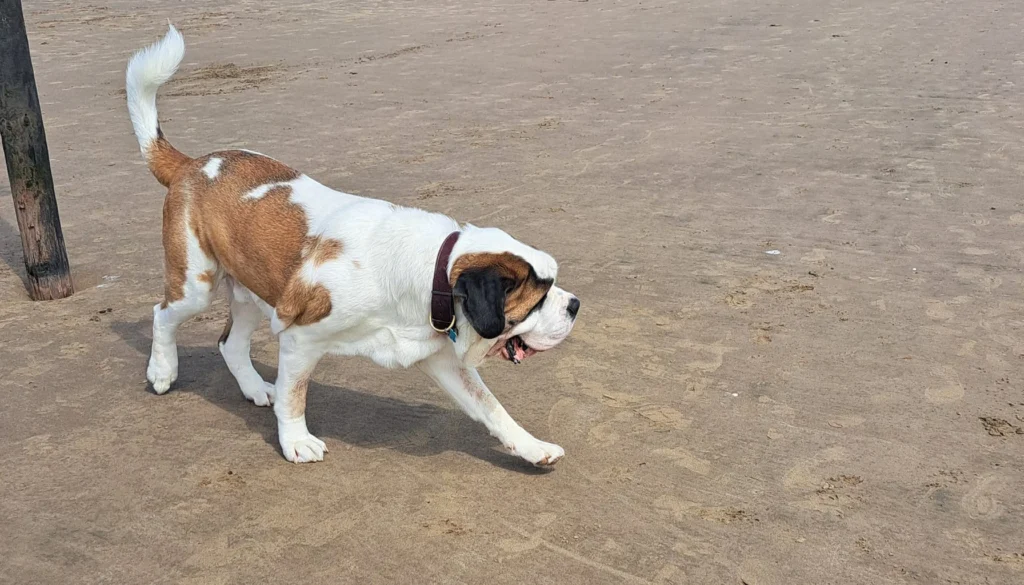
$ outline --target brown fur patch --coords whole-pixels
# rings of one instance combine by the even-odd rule
[[[464,271],[488,268],[495,269],[502,277],[512,279],[515,283],[513,289],[506,295],[505,314],[507,322],[519,322],[526,318],[530,311],[547,293],[552,285],[552,281],[539,279],[528,262],[514,254],[505,251],[504,253],[478,253],[461,255],[454,263],[450,275],[451,284],[453,289],[459,277]]]
[[[289,284],[276,307],[276,313],[279,320],[287,327],[293,324],[298,325],[307,325],[318,322],[330,314],[332,308],[330,294],[327,288],[319,284],[309,284],[297,276]]]
[[[216,272],[212,270],[208,270],[198,275],[197,280],[210,284],[211,288],[215,281]]]
[[[187,254],[186,215],[188,194],[186,187],[178,185],[169,190],[164,202],[162,224],[162,236],[164,252],[164,298],[160,308],[166,308],[168,304],[181,300],[184,296],[184,288],[187,270]]]
[[[305,325],[317,322],[331,313],[330,292],[322,285],[305,283],[296,273],[306,260],[318,265],[342,255],[343,245],[341,241],[320,237],[307,237],[308,222],[301,207],[291,202],[291,188],[286,185],[275,186],[258,198],[246,198],[247,193],[261,186],[291,181],[301,176],[298,172],[268,157],[240,151],[222,151],[195,159],[186,159],[175,171],[164,207],[164,242],[166,263],[165,286],[165,303],[182,299],[187,269],[187,238],[189,229],[195,235],[202,251],[230,276],[277,310],[279,319],[287,326],[292,324]],[[212,157],[222,159],[217,176],[211,180],[202,170]],[[213,285],[217,272],[209,271],[198,278]],[[230,320],[221,338],[225,341],[231,326]]]
[[[343,245],[341,241],[319,236],[306,238],[306,245],[304,246],[302,255],[304,259],[312,262],[315,266],[319,266],[331,260],[338,258],[343,253]]]
[[[178,172],[183,166],[192,160],[172,146],[163,136],[158,127],[158,137],[149,147],[145,153],[148,167],[159,182],[166,187],[170,186]]]
[[[245,194],[262,185],[291,181],[299,176],[298,172],[268,157],[237,151],[224,151],[196,159],[176,179],[190,185],[192,193],[189,203],[189,226],[195,234],[204,253],[216,260],[227,273],[270,305],[275,306],[301,262],[303,248],[306,243],[307,222],[303,209],[290,201],[291,189],[286,186],[273,187],[258,199],[246,199]],[[217,178],[211,180],[202,171],[203,166],[213,157],[222,159]]]

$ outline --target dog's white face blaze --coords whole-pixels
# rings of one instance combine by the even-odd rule
[[[575,297],[570,293],[556,286],[552,286],[540,309],[536,310],[522,323],[512,329],[510,335],[519,335],[530,348],[539,351],[545,351],[554,347],[566,339],[573,327],[575,320],[569,313],[568,308],[569,301]]]

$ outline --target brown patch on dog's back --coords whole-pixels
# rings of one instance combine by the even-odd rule
[[[268,157],[241,151],[224,151],[191,160],[176,175],[165,202],[164,239],[168,267],[166,295],[169,303],[182,297],[187,267],[187,247],[188,229],[197,239],[201,250],[234,280],[276,309],[279,318],[285,326],[313,324],[331,313],[330,292],[323,285],[306,283],[297,274],[303,263],[308,261],[317,266],[340,256],[344,249],[341,241],[320,236],[307,237],[308,223],[304,210],[291,201],[292,189],[287,183],[301,176],[298,172]],[[203,172],[204,166],[213,158],[221,159],[217,174],[212,178]],[[198,280],[214,284],[217,274],[214,270],[199,274]],[[270,187],[253,197],[247,196],[259,187]],[[221,338],[226,341],[231,325],[229,321]]]
[[[301,176],[298,172],[268,157],[239,151],[226,151],[211,154],[194,160],[180,180],[190,184],[192,192],[189,208],[189,223],[204,253],[218,261],[227,273],[270,305],[275,306],[302,260],[302,251],[306,241],[307,223],[304,210],[290,201],[291,188],[283,185],[274,187],[258,198],[246,199],[246,194],[261,186],[291,181]],[[222,159],[217,176],[211,179],[201,171],[211,158]]]
[[[552,286],[553,281],[538,278],[531,265],[521,257],[508,252],[503,253],[476,253],[463,255],[456,259],[451,270],[450,279],[453,289],[461,273],[471,270],[494,269],[503,277],[515,281],[515,286],[506,294],[505,311],[506,321],[519,322],[526,318],[532,308],[545,296]]]

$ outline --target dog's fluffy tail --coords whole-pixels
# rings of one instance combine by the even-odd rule
[[[159,125],[156,103],[157,89],[174,75],[184,55],[185,48],[182,36],[172,24],[169,29],[164,38],[156,43],[137,52],[129,62],[126,72],[126,88],[127,102],[130,118],[143,155],[151,171],[160,183],[166,186],[170,184],[179,168],[191,159],[176,149],[164,138]]]

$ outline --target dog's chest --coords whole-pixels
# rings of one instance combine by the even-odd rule
[[[384,368],[408,367],[439,351],[445,343],[451,343],[448,339],[432,333],[425,335],[424,327],[406,328],[387,326],[385,327],[356,327],[337,334],[326,340],[326,350],[330,353],[337,355],[366,357]]]

